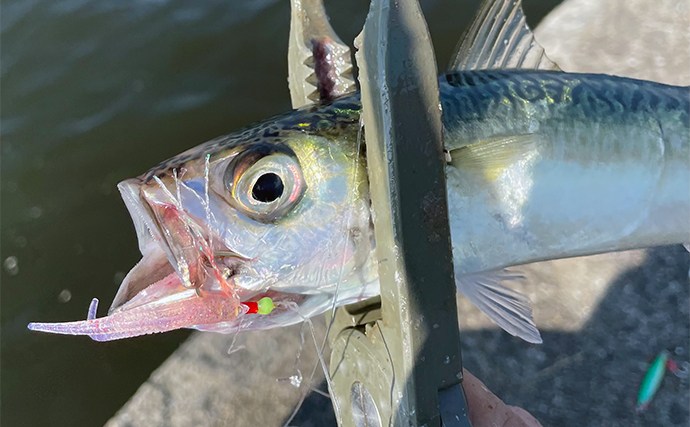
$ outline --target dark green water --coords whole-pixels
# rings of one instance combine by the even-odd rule
[[[123,276],[140,258],[131,221],[115,187],[117,182],[139,174],[164,159],[204,141],[290,108],[286,61],[290,3],[286,0],[130,0],[4,0],[1,12],[1,123],[2,152],[1,257],[3,262],[1,296],[1,425],[6,426],[95,426],[104,424],[161,362],[189,335],[186,331],[100,344],[83,337],[54,336],[29,332],[25,326],[31,321],[60,321],[84,319],[91,297],[99,297],[103,316]],[[465,26],[472,18],[479,1],[424,1],[423,5],[442,70]],[[364,0],[327,3],[334,28],[348,42],[361,30],[369,3]],[[533,25],[559,1],[525,1],[525,10]]]

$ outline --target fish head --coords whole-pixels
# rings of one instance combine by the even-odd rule
[[[263,329],[291,324],[330,308],[337,298],[339,304],[356,301],[376,294],[376,275],[372,263],[373,240],[365,166],[355,137],[334,138],[323,132],[310,132],[274,121],[207,142],[166,161],[139,177],[123,181],[118,186],[135,226],[143,259],[125,276],[106,318],[82,321],[83,326],[95,321],[108,321],[107,326],[89,325],[81,330],[75,321],[71,330],[102,339],[114,339],[187,327],[228,333],[241,329]],[[252,313],[251,303],[266,297],[272,298],[276,308],[269,314]],[[132,324],[124,334],[119,332],[121,318]],[[149,318],[142,324],[137,326],[136,320]]]

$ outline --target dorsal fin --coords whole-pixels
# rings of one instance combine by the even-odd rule
[[[288,58],[289,74],[288,80],[293,109],[317,102],[328,101],[348,93],[354,92],[356,88],[352,72],[352,66],[349,47],[342,42],[329,24],[325,9],[321,0],[291,0],[291,19]]]
[[[492,69],[523,69],[560,70],[560,68],[546,56],[544,50],[536,41],[532,32],[526,22],[520,0],[485,0],[482,4],[478,13],[473,23],[463,36],[451,60],[449,71]]]

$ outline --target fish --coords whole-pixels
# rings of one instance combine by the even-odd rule
[[[531,343],[541,343],[528,298],[505,285],[521,277],[514,267],[533,262],[669,244],[690,243],[690,88],[613,76],[564,72],[548,58],[527,26],[519,0],[486,0],[460,43],[450,67],[438,80],[444,135],[448,206],[455,277],[458,290],[507,332]],[[362,108],[339,39],[331,31],[310,43],[311,61],[303,61],[307,69],[291,70],[290,83],[309,81],[314,91],[292,91],[294,110],[199,145],[157,165],[139,177],[123,181],[117,186],[135,225],[142,259],[124,278],[106,317],[96,318],[93,305],[86,320],[58,323],[30,323],[29,330],[86,336],[104,341],[185,328],[226,333],[286,326],[338,307],[379,295],[376,248],[366,169],[365,134],[360,118]]]

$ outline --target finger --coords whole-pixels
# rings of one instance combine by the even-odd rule
[[[509,406],[510,409],[525,422],[527,426],[534,427],[542,427],[541,423],[537,419],[524,409],[520,407],[513,406]]]
[[[510,407],[496,396],[479,380],[466,370],[463,370],[463,384],[468,404],[469,417],[473,427],[542,427],[539,423],[525,411],[521,410],[531,418],[523,417],[523,412],[516,412],[513,410],[518,408]]]

